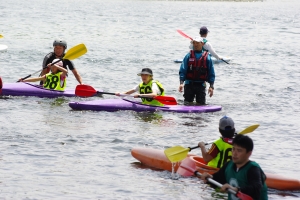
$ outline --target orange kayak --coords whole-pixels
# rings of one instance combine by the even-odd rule
[[[172,171],[172,164],[167,158],[164,153],[164,150],[153,149],[149,148],[137,147],[131,150],[132,156],[138,160],[143,164],[152,167],[165,170]],[[288,191],[296,190],[300,190],[300,181],[296,179],[289,178],[275,174],[265,173],[267,177],[266,183],[269,188],[280,190],[290,190]],[[219,169],[217,168],[208,167],[202,157],[192,154],[188,154],[188,159],[192,159],[196,163],[197,169],[200,173],[206,172],[212,174],[216,172]],[[177,163],[174,163],[174,171],[178,171],[177,170],[181,162]]]

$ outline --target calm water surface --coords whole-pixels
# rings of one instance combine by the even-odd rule
[[[33,0],[27,1],[13,0],[0,3],[0,33],[5,36],[0,42],[9,46],[8,52],[0,53],[0,74],[4,82],[14,82],[19,78],[35,71],[41,67],[43,57],[52,50],[52,41],[56,38],[67,39],[69,48],[83,42],[88,47],[88,53],[74,62],[85,83],[106,91],[126,91],[141,81],[136,75],[143,67],[153,68],[155,78],[164,84],[168,95],[172,95],[182,102],[182,95],[177,90],[179,82],[178,73],[179,66],[172,61],[183,58],[188,51],[189,41],[178,34],[175,29],[181,29],[192,37],[197,35],[200,27],[205,24],[210,30],[208,39],[220,55],[234,57],[230,65],[222,64],[215,65],[216,77],[214,97],[208,99],[208,104],[223,105],[222,112],[200,114],[156,113],[137,113],[129,111],[109,112],[72,111],[68,106],[68,101],[83,100],[78,98],[43,99],[32,97],[11,97],[0,100],[0,196],[4,199],[200,199],[225,199],[195,178],[182,178],[173,181],[169,172],[153,170],[139,167],[130,153],[131,148],[141,146],[162,149],[175,145],[190,146],[195,145],[200,141],[208,141],[218,138],[218,120],[225,115],[231,116],[235,121],[237,130],[259,122],[260,126],[251,136],[255,143],[252,159],[258,162],[266,172],[270,172],[300,179],[299,161],[300,157],[299,137],[300,83],[299,59],[300,51],[300,1],[230,2],[163,1],[103,1],[55,0],[48,2]],[[300,192],[287,192],[297,197],[279,195],[277,191],[270,190],[269,195],[270,199],[300,199]],[[73,75],[68,77],[68,88],[74,88],[77,83]],[[115,98],[110,95],[102,98]],[[193,152],[199,154],[199,149]]]

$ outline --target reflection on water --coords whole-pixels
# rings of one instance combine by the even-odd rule
[[[151,122],[155,124],[159,124],[164,122],[163,117],[163,115],[161,113],[157,112],[133,112],[133,115],[137,118],[135,119],[141,120],[145,122]]]
[[[58,107],[63,105],[64,104],[68,103],[70,100],[67,98],[61,97],[57,97],[59,98],[55,98],[53,102],[51,102],[51,104],[52,108],[56,107],[57,105]]]

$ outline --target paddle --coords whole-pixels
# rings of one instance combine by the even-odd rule
[[[116,95],[115,93],[105,92],[96,91],[92,86],[86,85],[77,85],[75,90],[75,94],[78,96],[83,97],[89,97],[93,96],[97,94],[101,94]],[[168,105],[177,105],[177,102],[175,98],[170,96],[157,96],[152,98],[158,101],[163,104]],[[139,95],[139,98],[145,98],[141,95]],[[129,96],[133,97],[130,95],[121,95],[124,96]]]
[[[191,37],[187,35],[183,32],[181,30],[177,30],[178,33],[184,37],[189,39],[192,40],[194,39],[192,38]],[[230,64],[228,62],[222,59],[221,60],[227,64]]]
[[[75,59],[83,55],[87,52],[87,49],[85,45],[83,44],[79,44],[75,46],[68,50],[63,58],[51,64],[52,65],[53,65],[64,59],[71,60]],[[24,80],[41,71],[46,68],[47,68],[47,66],[42,69],[35,72],[21,79]],[[16,81],[19,82],[21,81]]]
[[[183,32],[181,30],[177,30],[178,33],[184,37],[189,39],[192,40],[194,39],[192,38],[191,37],[187,35]]]
[[[195,162],[189,158],[186,158],[186,159],[182,161],[180,166],[179,167],[177,171],[177,173],[183,176],[191,176],[195,175],[200,177],[203,175],[196,170],[197,168]],[[228,193],[229,192],[235,195],[239,198],[243,200],[252,200],[252,197],[249,196],[239,191],[237,192],[231,189],[228,189]],[[222,184],[210,178],[207,178],[207,181],[211,183],[220,188],[222,187]]]
[[[188,152],[189,152],[194,149],[199,148],[199,146],[185,148],[181,146],[176,146],[169,148],[164,151],[164,152],[166,156],[170,161],[174,163],[174,162],[178,162],[182,160],[187,157]],[[253,132],[259,125],[260,124],[256,124],[252,125],[239,132],[238,134],[245,134]],[[206,143],[204,144],[207,145],[212,143],[215,141],[211,141]]]

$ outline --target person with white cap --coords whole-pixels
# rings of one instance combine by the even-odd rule
[[[55,90],[64,91],[64,90],[66,86],[66,75],[68,71],[63,66],[63,62],[59,59],[54,59],[48,66],[49,69],[50,67],[50,72],[42,76],[35,78],[30,78],[23,80],[22,78],[18,80],[21,82],[30,82],[43,81],[43,87],[46,89],[50,89]]]
[[[55,39],[53,43],[53,52],[48,53],[44,58],[42,66],[43,69],[40,75],[41,76],[42,76],[48,73],[50,68],[49,67],[49,63],[51,66],[52,61],[55,59],[61,59],[63,58],[65,54],[65,50],[67,49],[67,43],[65,40],[59,39]],[[79,84],[83,84],[82,79],[80,75],[74,66],[73,62],[69,60],[65,59],[61,62],[63,62],[63,68],[71,70]],[[44,81],[43,83],[42,80],[40,84],[43,85]],[[45,67],[48,66],[48,68]]]
[[[232,159],[232,141],[235,134],[235,132],[234,121],[229,117],[225,116],[220,119],[219,124],[219,131],[221,135],[221,137],[212,144],[211,148],[207,151],[206,152],[205,143],[203,142],[199,142],[198,146],[200,147],[204,161],[208,163],[207,165],[212,167],[219,168],[220,168],[225,164]]]
[[[204,43],[203,38],[199,37],[195,37],[192,42],[193,42],[193,48],[184,58],[179,71],[179,77],[180,81],[179,92],[182,92],[184,88],[184,99],[185,103],[192,103],[196,96],[196,102],[201,105],[206,105],[206,81],[210,84],[208,91],[210,97],[212,97],[214,88],[215,75],[213,63],[210,56],[208,52],[202,50]]]
[[[212,46],[210,42],[209,43],[207,39],[206,38],[207,36],[209,31],[206,26],[202,26],[200,29],[199,33],[201,38],[203,38],[204,46],[203,44],[203,49],[204,51],[208,51],[212,56],[219,60],[222,59],[215,51]]]
[[[133,97],[138,98],[139,96],[139,94],[143,94],[144,97],[147,97],[142,99],[143,104],[146,104],[160,106],[164,105],[162,104],[158,101],[150,97],[163,96],[164,96],[165,92],[163,87],[161,83],[159,81],[155,80],[153,80],[153,73],[151,69],[149,68],[143,68],[141,72],[136,75],[141,76],[142,82],[136,86],[132,89],[122,94],[126,94],[130,95],[136,92],[140,93],[136,95]],[[121,93],[116,93],[117,96],[121,96]]]

